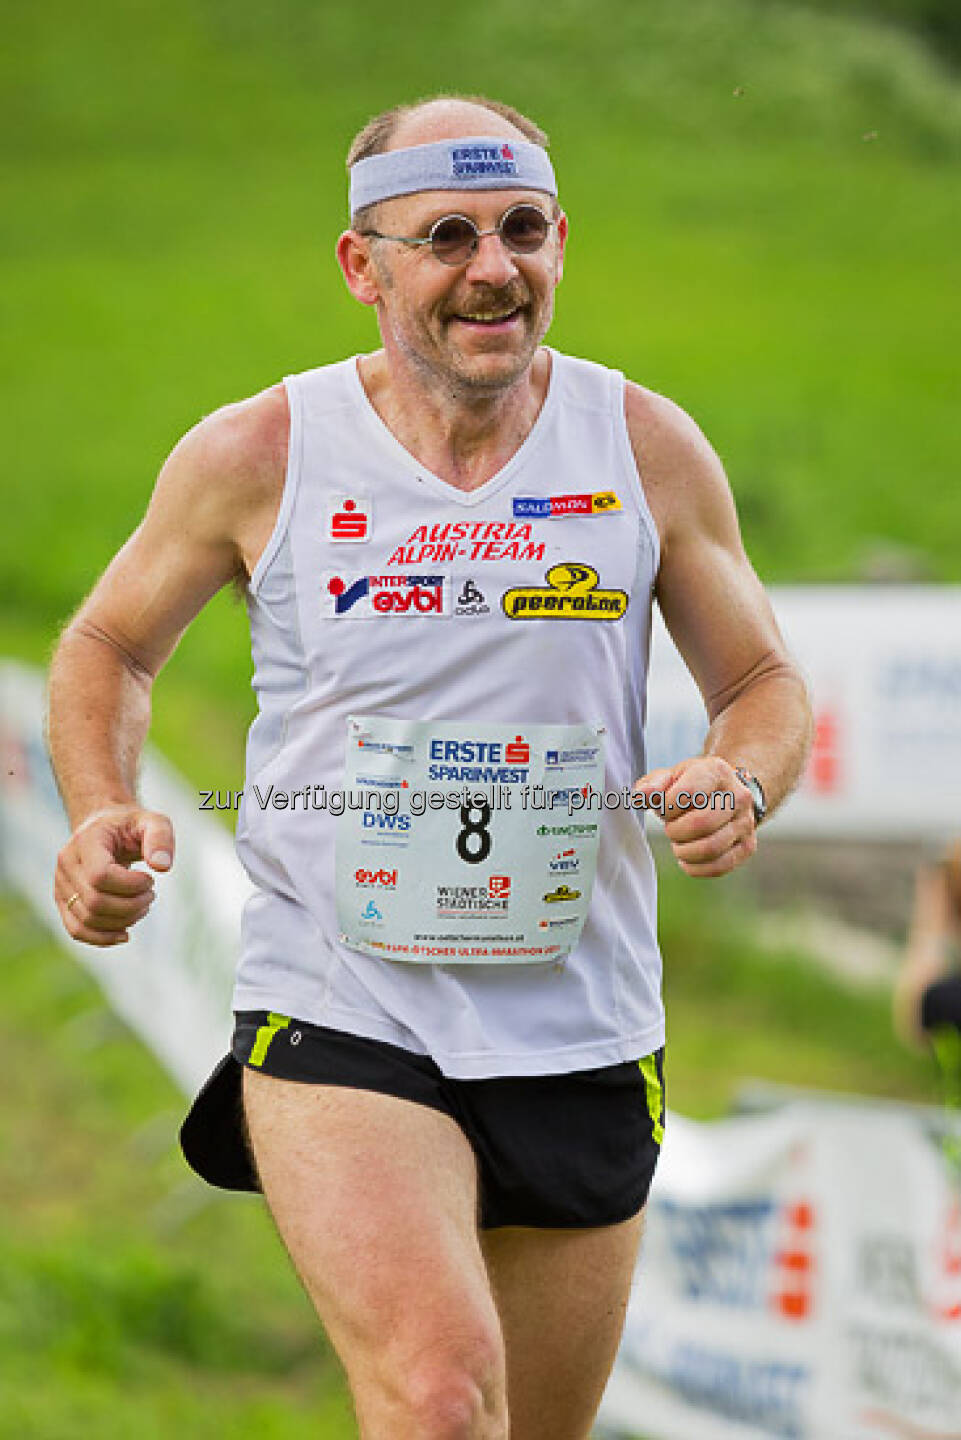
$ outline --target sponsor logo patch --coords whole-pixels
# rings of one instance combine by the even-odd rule
[[[572,889],[565,884],[560,884],[553,890],[546,893],[542,896],[543,901],[547,903],[571,902],[580,898],[581,894],[579,890]]]
[[[513,740],[503,745],[498,741],[452,740],[431,740],[430,746],[428,778],[432,781],[483,783],[523,783],[527,781],[530,758],[530,746],[519,733]]]
[[[367,619],[385,615],[437,618],[450,615],[449,582],[445,576],[434,574],[395,574],[391,575],[365,576],[350,582],[337,575],[328,577],[326,584],[328,613],[336,617]]]
[[[542,825],[538,827],[536,832],[538,836],[591,836],[596,834],[599,828],[597,823],[572,823],[557,825]]]
[[[594,762],[599,752],[599,746],[586,746],[562,750],[555,750],[549,749],[545,753],[546,768],[557,768],[569,765],[590,764]]]
[[[577,874],[580,868],[580,861],[577,852],[574,848],[569,848],[555,854],[549,859],[548,868],[553,874]]]
[[[510,145],[505,142],[498,145],[462,144],[453,146],[451,150],[451,177],[467,179],[489,175],[512,176],[517,175],[517,163]]]
[[[598,587],[599,573],[591,566],[574,562],[567,562],[550,567],[546,573],[547,586],[519,586],[508,589],[501,597],[502,609],[510,620],[566,620],[615,621],[621,619],[627,610],[629,598],[624,590]]]
[[[504,898],[509,896],[511,888],[511,876],[496,875],[492,875],[489,879],[488,886],[488,892],[492,898]]]
[[[612,491],[537,497],[514,497],[512,504],[512,512],[515,518],[561,518],[574,515],[598,515],[620,511],[622,507],[618,495]]]
[[[375,870],[359,867],[354,872],[355,885],[362,888],[379,888],[393,890],[397,885],[397,869],[382,868]]]
[[[379,923],[383,921],[383,914],[371,898],[360,913],[360,919],[362,922],[375,923]]]
[[[509,907],[509,894],[492,894],[488,886],[450,886],[442,885],[436,887],[436,911],[438,918],[455,918],[481,914],[505,914]]]
[[[372,509],[369,497],[360,492],[335,497],[328,508],[327,538],[333,543],[355,543],[369,540],[371,536],[372,520]]]
[[[485,615],[490,613],[490,607],[486,602],[485,595],[477,586],[472,578],[466,578],[458,589],[454,604],[454,616],[475,615]]]

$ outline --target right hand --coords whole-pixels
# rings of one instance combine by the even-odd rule
[[[133,804],[111,806],[89,817],[78,827],[58,855],[53,893],[65,928],[74,939],[103,948],[128,941],[128,928],[146,915],[154,898],[154,877],[149,871],[131,869],[133,862],[143,859],[154,871],[165,872],[172,866],[174,850],[173,827],[168,817]]]

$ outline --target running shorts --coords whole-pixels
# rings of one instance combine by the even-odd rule
[[[253,1192],[261,1189],[247,1139],[242,1106],[242,1072],[245,1065],[282,1079],[309,1084],[329,1084],[383,1092],[437,1109],[457,1122],[471,1145],[479,1168],[479,1226],[588,1227],[620,1223],[645,1205],[659,1153],[665,1119],[664,1052],[595,1069],[548,1075],[463,1080],[446,1077],[430,1058],[387,1043],[264,1011],[237,1011],[232,1047],[199,1093],[180,1131],[181,1147],[191,1168],[212,1186]]]

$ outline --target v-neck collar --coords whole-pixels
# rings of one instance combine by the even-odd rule
[[[463,491],[426,468],[399,440],[379,415],[366,393],[359,371],[359,355],[348,362],[348,380],[369,430],[378,438],[382,448],[388,449],[396,460],[400,460],[407,471],[447,501],[467,507],[476,506],[506,485],[540,442],[547,428],[556,405],[559,391],[558,353],[548,346],[544,346],[551,359],[547,391],[539,411],[527,435],[509,460],[490,478],[472,491]]]

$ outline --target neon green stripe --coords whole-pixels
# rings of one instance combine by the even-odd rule
[[[651,1054],[639,1060],[639,1067],[645,1080],[647,1105],[653,1128],[653,1137],[656,1144],[661,1145],[663,1141],[664,1129],[661,1121],[662,1101],[662,1085],[657,1073],[655,1055]]]
[[[290,1023],[290,1017],[270,1012],[269,1017],[269,1022],[258,1029],[249,1059],[250,1064],[258,1067],[262,1066],[273,1038],[280,1029],[288,1027]]]

